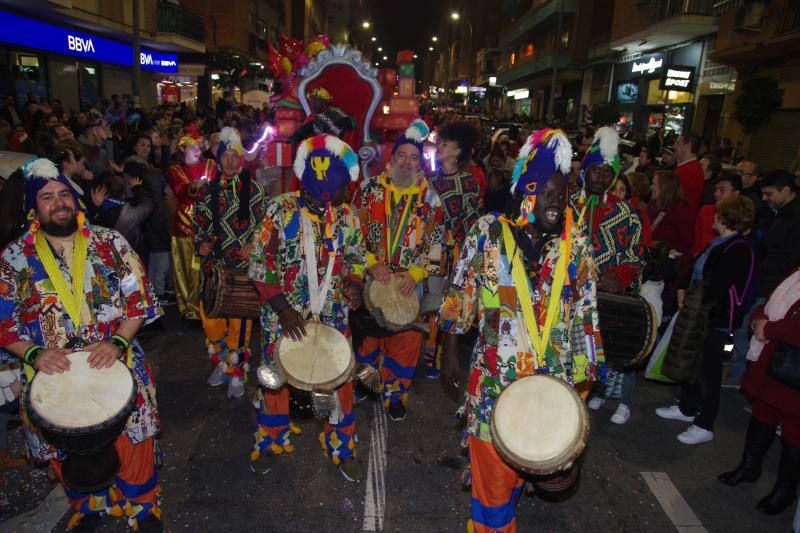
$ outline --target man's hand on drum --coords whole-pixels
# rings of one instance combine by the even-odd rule
[[[598,291],[614,293],[619,292],[620,289],[619,284],[619,280],[615,272],[608,270],[598,279],[597,287]]]
[[[362,298],[363,288],[360,282],[351,279],[346,281],[343,290],[348,302],[349,308],[354,311],[360,308],[363,302]]]
[[[401,277],[401,281],[399,287],[400,291],[403,296],[408,296],[413,293],[416,287],[417,283],[408,271],[404,271],[397,274]]]
[[[47,374],[62,373],[69,370],[70,364],[67,354],[71,353],[71,349],[61,348],[53,348],[42,351],[36,358],[35,365],[36,369]]]
[[[382,283],[389,283],[391,278],[391,272],[385,264],[381,263],[377,263],[371,267],[368,272],[375,279]]]
[[[111,367],[116,360],[123,354],[120,348],[108,341],[103,341],[86,346],[85,350],[91,353],[88,359],[89,366],[92,368],[106,368]]]
[[[304,321],[301,314],[291,307],[287,307],[280,311],[278,315],[280,324],[283,332],[293,340],[298,341],[302,339],[302,337],[306,335],[306,331],[304,327]]]

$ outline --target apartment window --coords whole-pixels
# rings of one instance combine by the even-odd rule
[[[525,57],[534,55],[535,47],[533,43],[529,43],[523,47],[523,52],[522,50],[521,56]]]
[[[564,49],[568,48],[569,44],[570,36],[570,31],[568,30],[562,34],[561,45],[562,49]]]
[[[515,64],[516,60],[516,54],[515,52],[511,52],[509,60],[509,67],[511,67]]]

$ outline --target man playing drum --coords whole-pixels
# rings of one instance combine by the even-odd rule
[[[421,171],[422,143],[430,130],[423,121],[415,121],[395,143],[387,170],[377,176],[364,180],[353,201],[353,206],[357,210],[366,241],[368,275],[378,283],[389,283],[393,273],[399,273],[403,278],[400,292],[407,296],[417,290],[420,283],[430,275],[439,273],[443,242],[443,215],[441,201]],[[415,372],[424,334],[417,330],[407,329],[382,338],[368,336],[356,350],[357,361],[378,367],[379,361],[383,388],[383,401],[391,419],[398,421],[405,419],[408,391]]]
[[[265,216],[255,236],[249,274],[258,289],[262,302],[263,349],[265,361],[272,361],[277,340],[284,335],[298,340],[306,334],[304,319],[316,320],[334,328],[349,338],[348,309],[361,306],[365,253],[359,221],[347,202],[349,194],[348,183],[358,179],[358,155],[345,143],[330,134],[308,138],[299,145],[293,169],[301,181],[301,191],[281,195],[268,203]],[[289,423],[289,389],[285,385],[278,390],[260,389],[257,396],[258,422],[251,467],[257,474],[268,471],[271,456],[294,451],[289,439],[292,432],[299,433],[299,428]],[[354,455],[356,441],[352,381],[348,380],[336,389],[335,405],[319,439],[326,454],[350,481],[361,478],[361,469]]]
[[[65,488],[70,504],[75,512],[67,527],[75,527],[86,514],[94,520],[105,514],[127,517],[130,525],[160,531],[161,525],[157,497],[159,490],[154,458],[154,437],[161,429],[156,403],[155,385],[152,373],[141,348],[133,339],[140,327],[162,314],[140,261],[127,242],[116,231],[89,225],[78,207],[77,194],[69,182],[48,159],[36,159],[25,164],[25,209],[29,214],[30,226],[24,235],[11,243],[3,252],[0,261],[0,347],[25,362],[29,381],[36,370],[48,374],[68,372],[71,364],[66,354],[78,349],[88,350],[90,366],[95,369],[109,368],[122,357],[131,365],[138,390],[135,410],[115,444],[121,466],[115,482],[109,487],[95,493],[78,493]],[[61,468],[64,453],[46,443],[23,415],[30,454],[35,461],[49,461],[58,477],[63,481]]]
[[[182,156],[182,162],[171,165],[168,169],[168,177],[169,183],[177,198],[177,207],[172,224],[171,250],[175,273],[177,302],[181,318],[196,320],[200,319],[198,299],[200,291],[200,272],[195,250],[193,221],[194,207],[196,201],[209,181],[216,178],[216,164],[213,159],[202,158],[202,138],[196,126],[190,125],[185,128],[184,135],[180,138],[178,146]]]
[[[598,279],[597,286],[599,291],[614,293],[630,292],[638,295],[646,253],[644,245],[643,224],[637,212],[625,199],[619,198],[609,192],[619,174],[620,160],[618,152],[619,135],[612,127],[600,127],[595,134],[593,142],[584,157],[581,168],[581,175],[584,182],[581,194],[572,200],[579,223],[585,223],[592,242]],[[610,371],[603,395],[609,397],[622,395],[623,399],[611,419],[614,423],[621,424],[629,420],[635,373]],[[589,401],[590,408],[597,409],[605,400],[599,395]]]
[[[250,169],[242,169],[245,164],[257,160],[254,150],[245,154],[238,132],[230,127],[226,127],[221,131],[218,152],[218,161],[221,171],[218,178],[210,183],[195,207],[194,225],[196,250],[202,261],[201,269],[203,276],[208,276],[215,264],[231,268],[247,268],[252,247],[252,237],[258,222],[263,218],[266,199],[265,190],[251,176]],[[228,382],[227,396],[238,398],[244,394],[244,378],[248,369],[250,336],[252,331],[252,321],[241,318],[215,318],[207,316],[201,301],[200,307],[202,322],[206,338],[205,343],[213,370],[208,380],[208,385],[215,386]]]
[[[480,321],[480,333],[472,354],[467,389],[467,443],[471,465],[472,509],[470,526],[475,532],[515,531],[515,506],[524,482],[521,472],[500,458],[493,444],[490,423],[493,405],[503,390],[517,379],[534,374],[550,374],[586,391],[602,366],[603,358],[597,323],[595,292],[595,270],[590,240],[573,221],[572,213],[567,204],[567,176],[571,161],[571,146],[562,131],[547,129],[532,134],[522,149],[513,173],[514,191],[522,205],[510,217],[488,214],[477,221],[463,246],[440,312],[440,330],[444,332],[443,379],[445,385],[459,387],[458,336],[467,333],[477,314]]]

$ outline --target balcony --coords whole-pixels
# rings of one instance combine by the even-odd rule
[[[504,48],[516,41],[530,35],[534,36],[538,33],[553,31],[556,26],[560,4],[563,3],[563,13],[567,14],[569,13],[574,14],[576,11],[577,0],[549,0],[532,8],[524,14],[518,19],[512,22],[502,29],[500,39],[500,47]]]
[[[615,50],[643,53],[675,44],[681,42],[693,40],[717,31],[717,23],[713,15],[714,0],[654,0],[639,9],[652,9],[651,19],[653,23],[645,28],[630,35],[626,35],[611,42],[610,47]]]
[[[566,52],[562,52],[556,55],[552,53],[538,53],[532,58],[526,61],[522,60],[510,69],[501,71],[497,77],[497,85],[507,85],[542,74],[553,69],[555,59],[557,58],[559,68],[564,68],[570,61],[569,56]]]
[[[159,33],[174,34],[181,37],[202,43],[205,43],[205,36],[204,21],[202,17],[183,8],[174,4],[159,2],[157,6],[157,29]]]

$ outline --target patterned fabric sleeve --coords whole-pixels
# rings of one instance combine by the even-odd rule
[[[167,175],[168,181],[179,202],[186,204],[192,202],[193,198],[189,192],[189,185],[192,183],[188,175],[184,172],[179,164],[173,164],[168,168]]]
[[[249,278],[256,282],[275,287],[280,292],[279,266],[277,262],[280,237],[279,228],[275,221],[280,217],[280,204],[276,201],[268,201],[265,207],[265,212],[262,221],[253,236],[253,245],[248,273]]]
[[[430,201],[431,211],[424,227],[423,243],[422,248],[418,257],[416,266],[422,269],[429,275],[436,275],[440,273],[441,267],[444,239],[443,223],[444,217],[443,209],[440,200],[437,198]],[[438,195],[429,187],[429,194],[436,196]]]
[[[627,203],[621,201],[614,205],[614,209],[605,217],[613,223],[607,229],[602,224],[598,235],[601,250],[605,250],[608,256],[598,267],[600,271],[610,271],[615,273],[619,282],[619,288],[624,289],[631,285],[638,286],[637,280],[641,272],[643,265],[644,250],[641,242],[642,238],[642,222]]]
[[[580,237],[580,242],[576,243],[577,251],[574,259],[577,266],[577,273],[573,297],[570,304],[572,308],[571,340],[570,347],[571,370],[569,378],[572,383],[579,383],[588,379],[595,379],[604,373],[604,359],[598,322],[596,287],[596,268],[594,263],[592,243],[588,237]]]
[[[347,244],[344,258],[346,271],[350,272],[349,276],[353,276],[363,281],[365,275],[366,259],[366,250],[364,241],[364,237],[358,217],[353,213],[345,217],[351,221],[355,230],[352,237]]]
[[[206,194],[199,199],[195,205],[194,216],[193,220],[195,240],[195,250],[199,253],[200,245],[204,242],[210,242],[210,237],[213,230],[212,225],[212,215],[210,207],[211,196],[206,188]]]
[[[0,260],[0,346],[4,347],[27,339],[20,335],[19,326],[21,322],[20,311],[17,300],[18,291],[13,269],[5,257]]]
[[[124,304],[123,320],[132,320],[143,319],[148,323],[162,315],[163,311],[157,302],[154,290],[146,275],[141,260],[122,235],[110,230],[107,242],[114,247],[121,258],[121,264],[116,267],[121,276],[120,287]],[[98,243],[97,246],[103,246],[107,243]]]
[[[483,225],[479,222],[474,224],[462,248],[460,256],[445,294],[439,314],[439,327],[441,331],[457,334],[463,334],[468,331],[476,317],[479,303],[478,298],[478,279],[481,273],[483,262],[482,254],[479,250],[479,242],[482,238],[482,231]]]

